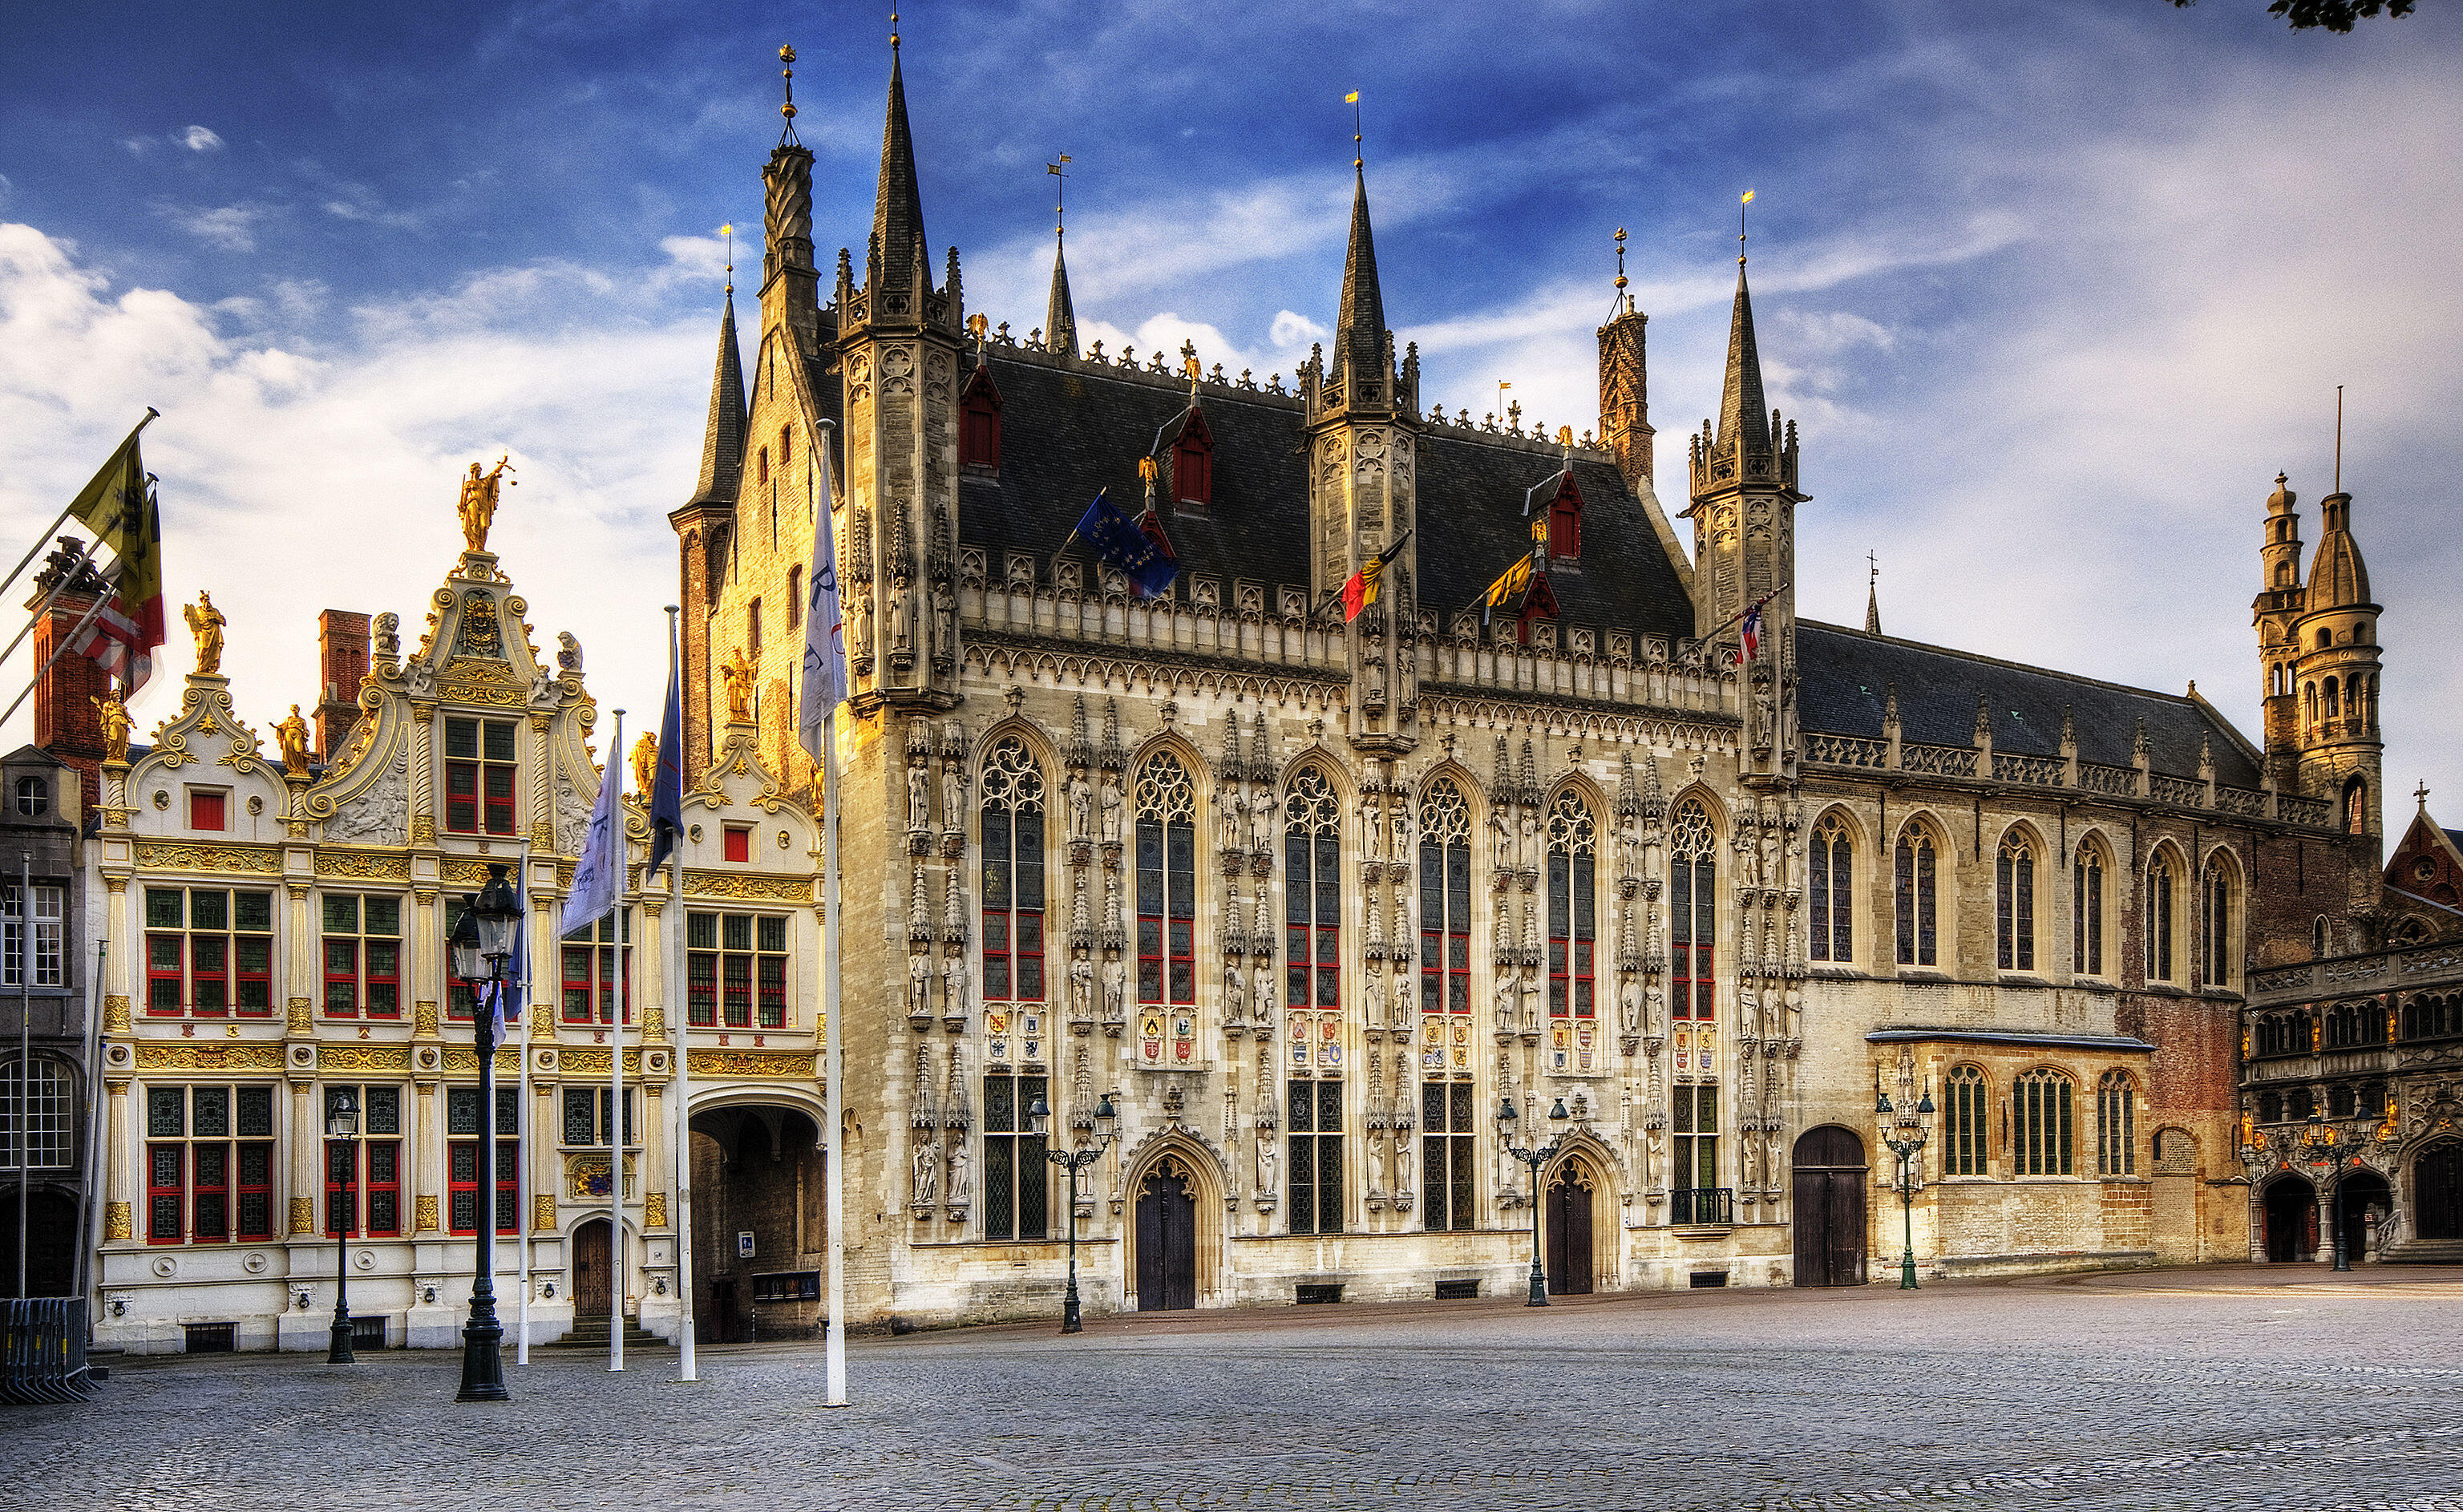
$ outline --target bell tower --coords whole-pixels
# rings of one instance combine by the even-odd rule
[[[2350,528],[2351,495],[2339,490],[2321,501],[2321,534],[2301,598],[2301,611],[2290,625],[2297,714],[2299,791],[2333,801],[2335,823],[2354,835],[2382,836],[2382,737],[2379,719],[2380,606],[2373,603],[2365,564]]]
[[[2303,608],[2298,495],[2288,488],[2288,476],[2278,472],[2276,491],[2268,499],[2264,539],[2261,548],[2261,587],[2253,603],[2254,623],[2258,632],[2262,692],[2262,721],[2267,777],[2280,792],[2300,792],[2300,728],[2296,667],[2299,651],[2293,628]]]

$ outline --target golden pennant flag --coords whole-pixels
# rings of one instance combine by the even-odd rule
[[[1532,558],[1525,556],[1516,559],[1487,590],[1482,601],[1484,610],[1507,605],[1520,594],[1529,582],[1532,573]]]
[[[1348,103],[1358,103],[1361,98],[1360,92],[1355,90],[1346,94],[1344,100]]]
[[[1749,188],[1742,192],[1740,203],[1749,204],[1753,202],[1755,196],[1755,189]]]

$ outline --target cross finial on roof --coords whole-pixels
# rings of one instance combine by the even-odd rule
[[[2427,786],[2425,781],[2417,785],[2414,796],[2422,814],[2426,815],[2426,801],[2430,790]]]

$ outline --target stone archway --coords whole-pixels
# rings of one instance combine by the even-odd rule
[[[2260,1195],[2262,1224],[2261,1254],[2266,1260],[2279,1263],[2306,1261],[2314,1258],[2319,1246],[2318,1203],[2315,1188],[2305,1177],[2285,1173],[2266,1186]]]
[[[2365,1167],[2356,1167],[2346,1172],[2335,1187],[2333,1199],[2334,1220],[2348,1262],[2358,1263],[2370,1255],[2371,1213],[2383,1214],[2390,1209],[2391,1190],[2386,1175]]]
[[[777,1103],[749,1103],[696,1108],[690,1119],[693,1196],[692,1278],[697,1341],[718,1343],[817,1335],[823,1318],[821,1274],[826,1264],[825,1158],[814,1116],[800,1107]]]
[[[1602,1225],[1599,1210],[1602,1183],[1591,1157],[1579,1150],[1561,1157],[1549,1171],[1545,1194],[1544,1225],[1546,1279],[1550,1295],[1588,1295],[1597,1288],[1600,1268],[1597,1262],[1598,1232]],[[1613,1233],[1612,1219],[1606,1226]]]
[[[1867,1220],[1865,1197],[1870,1173],[1862,1136],[1842,1126],[1826,1125],[1807,1130],[1796,1143],[1793,1155],[1793,1282],[1799,1287],[1863,1285],[1867,1280]]]
[[[2411,1221],[2405,1225],[2408,1239],[2446,1242],[2463,1240],[2463,1143],[2446,1139],[2425,1149],[2413,1162],[2411,1175],[2413,1206]]]
[[[1222,1291],[1223,1211],[1219,1167],[1210,1152],[1172,1137],[1138,1152],[1123,1188],[1125,1195],[1122,1282],[1124,1305],[1144,1312],[1219,1305]]]

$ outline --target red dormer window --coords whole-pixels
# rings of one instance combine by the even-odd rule
[[[1558,606],[1545,573],[1535,573],[1516,616],[1515,640],[1522,645],[1530,645],[1533,640],[1533,625],[1541,621],[1555,621],[1558,614]]]
[[[1212,439],[1202,411],[1192,408],[1172,447],[1172,493],[1178,505],[1203,511],[1212,503]]]
[[[1581,546],[1582,499],[1572,473],[1560,472],[1547,507],[1546,551],[1553,560],[1569,563],[1580,561]]]
[[[961,465],[965,468],[996,471],[1000,464],[1000,423],[1001,398],[987,365],[977,365],[962,396]]]

